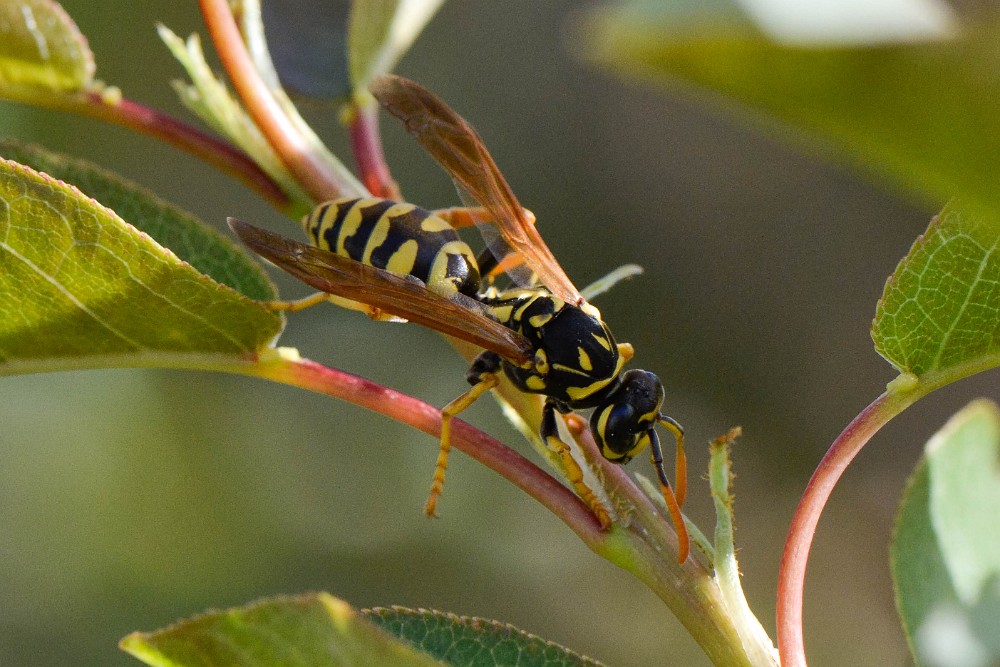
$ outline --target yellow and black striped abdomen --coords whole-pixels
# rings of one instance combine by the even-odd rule
[[[447,222],[428,211],[410,204],[375,198],[336,200],[324,203],[303,219],[303,224],[312,241],[316,246],[357,261],[401,275],[410,275],[424,282],[431,291],[450,298],[457,291],[474,297],[479,290],[480,276],[476,260],[470,249]]]

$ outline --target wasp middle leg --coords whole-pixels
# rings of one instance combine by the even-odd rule
[[[441,421],[440,444],[432,485],[424,509],[426,516],[437,516],[436,506],[443,489],[447,467],[447,459],[451,447],[450,443],[451,423],[453,418],[469,407],[485,393],[496,386],[499,381],[497,373],[502,363],[501,357],[495,353],[486,351],[479,355],[474,361],[467,374],[467,379],[472,386],[469,390],[446,405],[441,412]]]

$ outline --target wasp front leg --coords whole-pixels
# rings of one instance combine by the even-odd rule
[[[568,480],[576,492],[595,515],[603,530],[611,526],[611,520],[607,510],[597,497],[595,493],[586,485],[581,467],[572,456],[570,447],[560,438],[556,420],[556,404],[552,399],[547,399],[543,409],[540,434],[547,447],[560,457]]]
[[[467,374],[467,379],[472,386],[468,391],[452,401],[441,410],[440,446],[432,484],[424,509],[426,516],[437,516],[436,506],[443,489],[447,467],[447,459],[451,447],[450,443],[451,423],[453,418],[469,407],[485,393],[496,386],[499,382],[497,374],[501,364],[501,357],[495,353],[486,351],[479,355],[474,361]]]

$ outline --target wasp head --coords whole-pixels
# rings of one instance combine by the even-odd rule
[[[613,462],[626,463],[649,443],[649,434],[659,419],[664,396],[662,384],[655,374],[642,370],[630,370],[622,374],[618,385],[594,411],[591,417],[591,429],[604,457]]]

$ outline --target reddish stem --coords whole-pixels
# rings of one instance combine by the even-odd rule
[[[286,193],[246,154],[227,142],[197,129],[172,116],[134,101],[123,99],[109,99],[97,92],[49,95],[36,91],[21,97],[14,95],[15,90],[7,91],[11,101],[74,113],[121,126],[153,137],[186,151],[236,178],[280,210],[285,211],[291,203]]]
[[[350,110],[349,129],[352,149],[362,181],[367,189],[375,196],[398,201],[401,197],[398,186],[391,174],[385,159],[378,124],[378,107],[371,104],[354,102]]]
[[[435,437],[440,435],[440,410],[424,402],[354,375],[330,368],[308,360],[281,360],[264,362],[239,370],[246,373],[324,394],[355,404],[406,424]],[[532,462],[500,442],[456,418],[452,425],[452,445],[506,478],[545,506],[563,521],[589,545],[594,546],[604,537],[597,520],[586,505],[566,487]]]
[[[777,599],[777,625],[779,653],[782,667],[806,667],[806,662],[803,636],[803,613],[804,585],[808,556],[820,515],[836,484],[849,464],[871,438],[884,424],[918,399],[924,392],[887,392],[878,397],[849,424],[833,443],[813,474],[794,514],[786,541],[779,572]]]
[[[260,75],[245,45],[227,0],[199,0],[204,20],[221,61],[247,111],[295,178],[316,201],[334,199],[343,194],[345,188],[310,148]]]
[[[78,110],[86,115],[144,133],[185,150],[208,163],[237,178],[280,210],[284,210],[289,204],[288,195],[245,153],[227,142],[200,131],[183,122],[156,109],[125,99],[107,103],[98,93],[87,93],[85,97],[88,103],[81,106]]]

